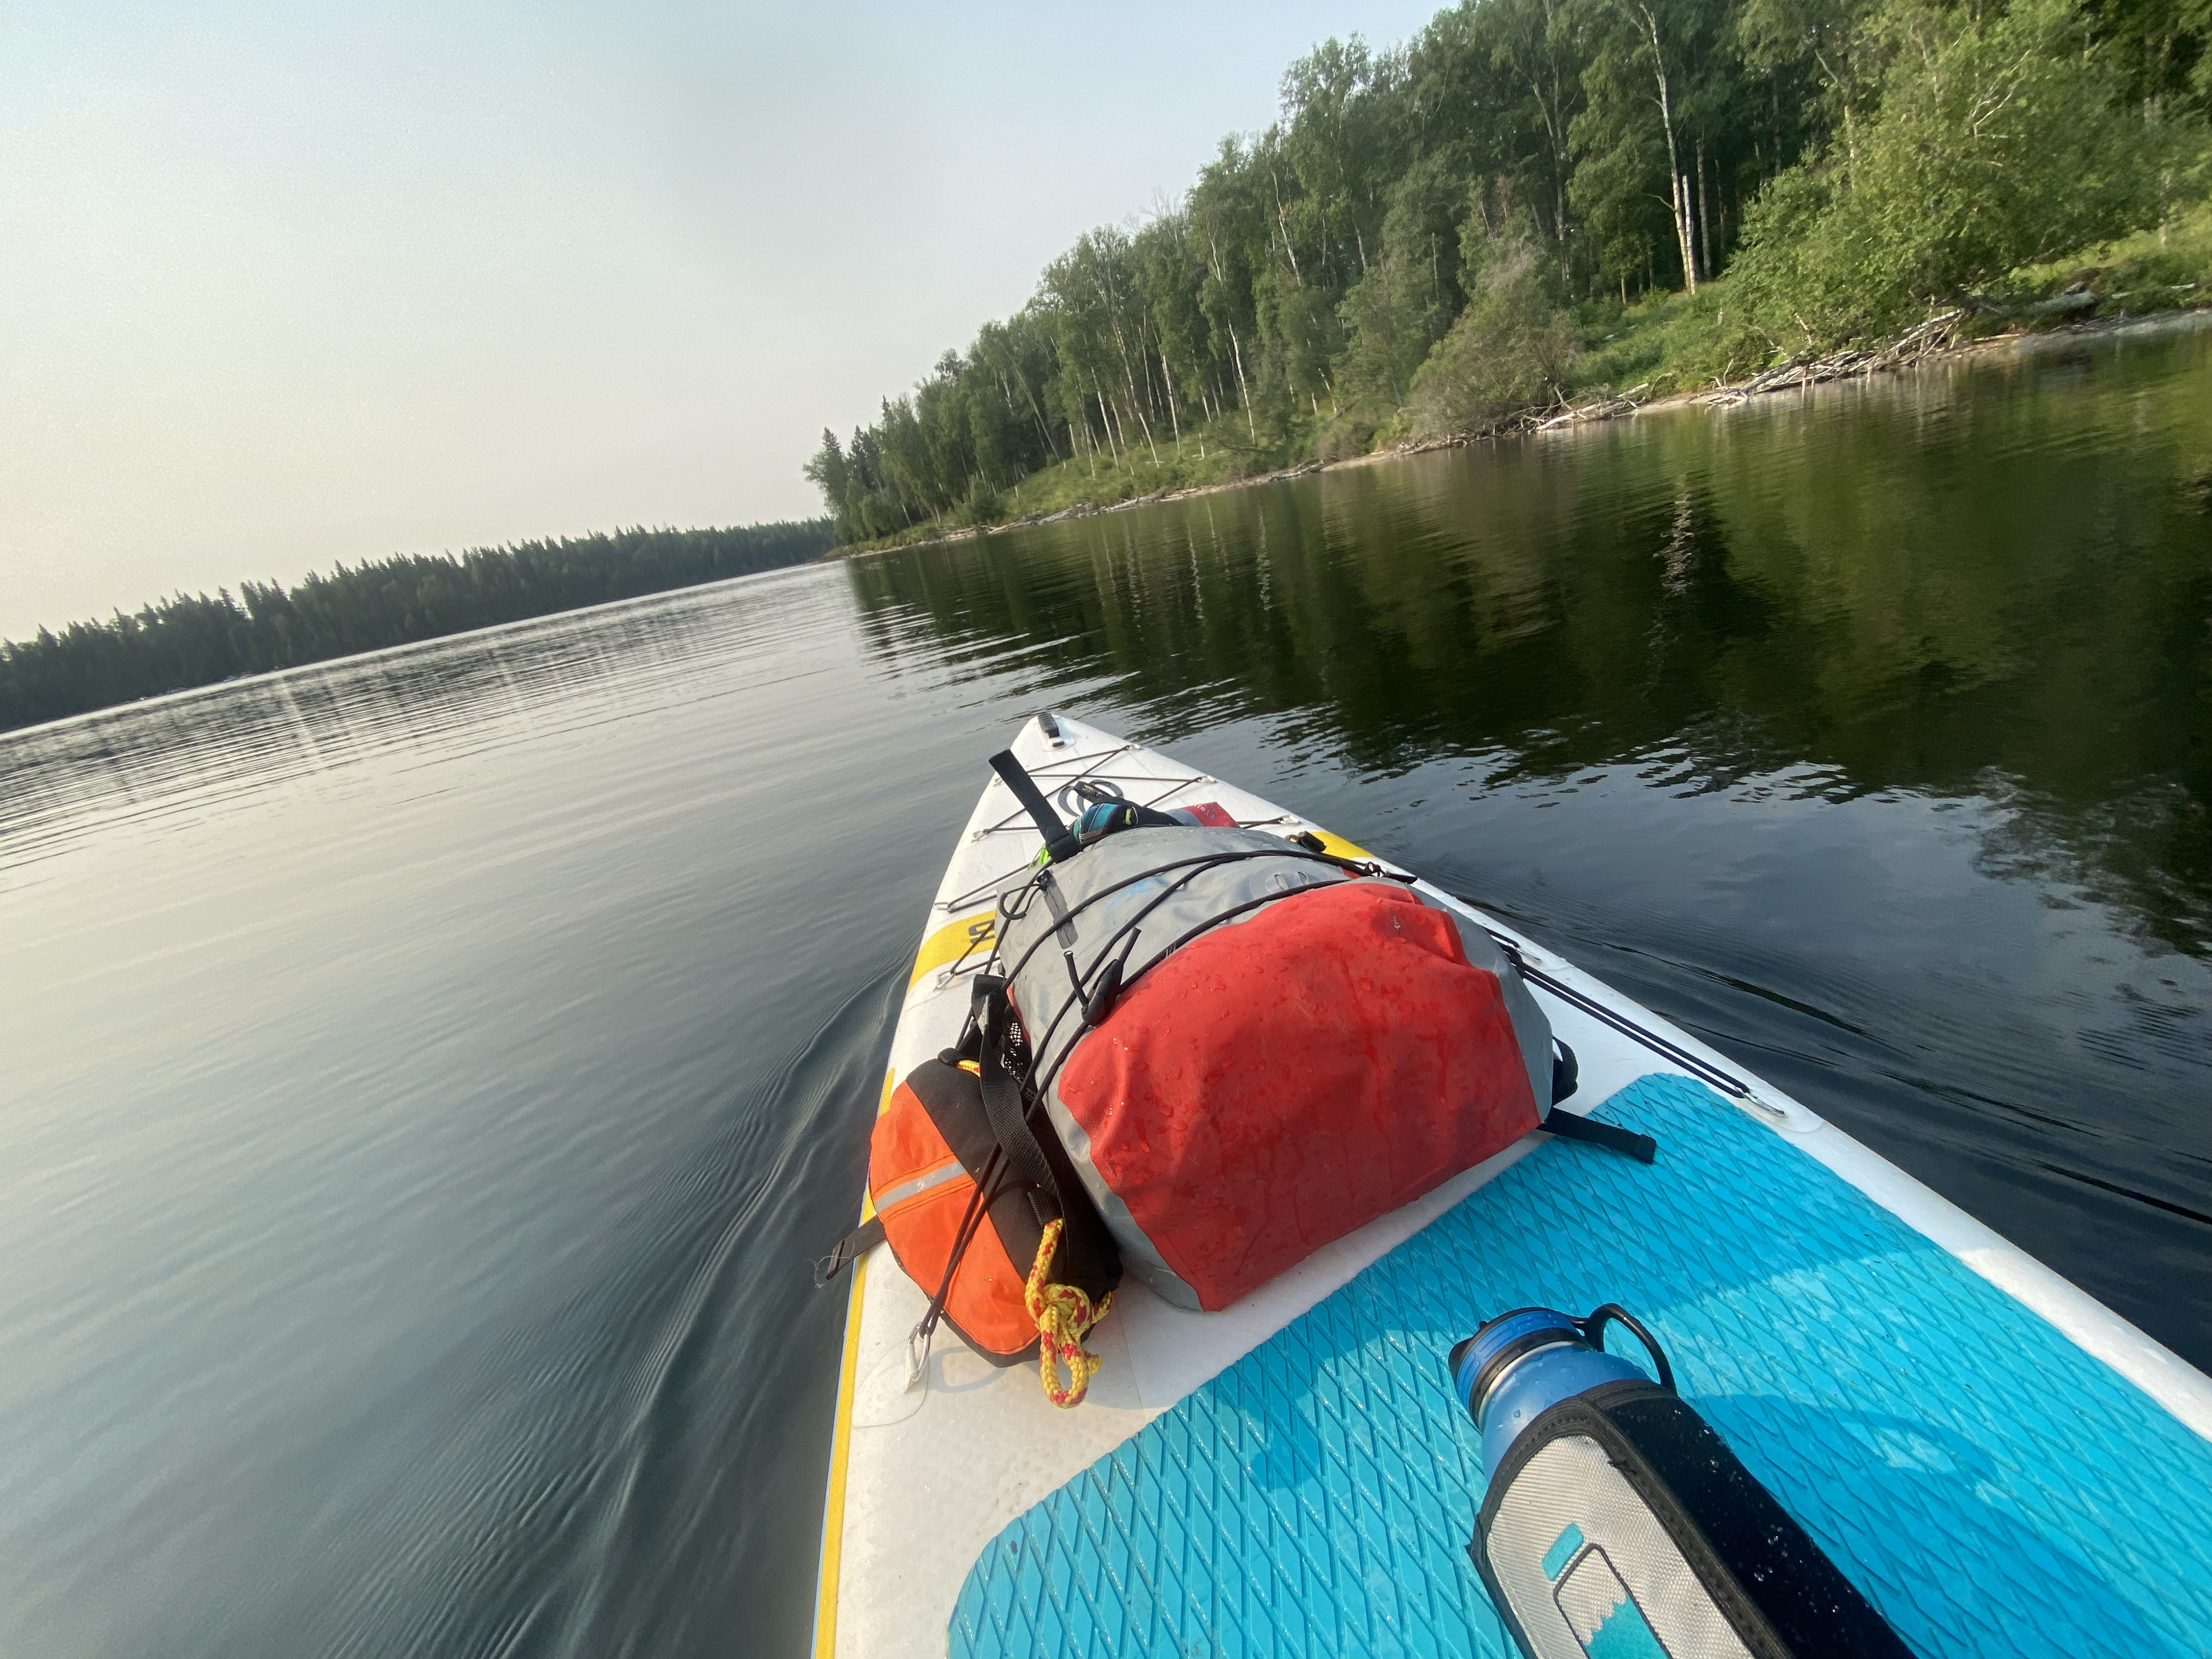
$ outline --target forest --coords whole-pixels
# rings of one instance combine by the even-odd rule
[[[309,575],[289,589],[275,582],[242,582],[238,593],[181,594],[103,621],[82,622],[21,641],[0,641],[0,731],[28,726],[150,696],[556,612],[795,564],[817,556],[832,544],[827,520],[691,531],[634,529],[442,556],[399,556]]]
[[[1279,119],[1260,133],[1227,137],[1185,194],[1146,217],[1090,231],[1046,267],[1035,295],[842,441],[829,430],[806,467],[848,544],[901,538],[1384,447],[1474,431],[1593,389],[1677,390],[1848,343],[1877,342],[1952,306],[1996,321],[2043,306],[2166,307],[2212,298],[2210,0],[1466,0],[1395,49],[1329,40],[1282,78]]]

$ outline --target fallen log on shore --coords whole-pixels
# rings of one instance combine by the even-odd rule
[[[1902,367],[1951,348],[1969,313],[1967,307],[1955,307],[1934,315],[1880,349],[1869,351],[1847,349],[1820,357],[1805,351],[1746,380],[1717,385],[1698,398],[1698,403],[1713,407],[1736,407],[1755,396],[1853,376],[1863,377]]]
[[[1528,412],[1515,419],[1523,423],[1524,429],[1542,433],[1566,429],[1592,422],[1605,420],[1632,413],[1647,399],[1652,384],[1647,381],[1620,393],[1603,398],[1553,414]]]

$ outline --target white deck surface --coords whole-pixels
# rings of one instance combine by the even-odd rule
[[[994,1369],[944,1331],[931,1353],[924,1386],[908,1390],[907,1340],[928,1300],[880,1246],[856,1270],[825,1520],[816,1659],[900,1659],[945,1652],[947,1625],[963,1579],[981,1549],[1006,1523],[1537,1145],[1534,1135],[1403,1209],[1343,1238],[1223,1312],[1206,1315],[1170,1307],[1129,1277],[1087,1345],[1104,1360],[1082,1406],[1062,1412],[1043,1398],[1034,1364]],[[1425,882],[1422,889],[1517,942],[1529,964],[1632,1020],[1642,1030],[1752,1087],[1743,1107],[2145,1390],[2199,1434],[2212,1439],[2212,1381],[1849,1136],[1676,1028]],[[988,937],[956,969],[952,959],[993,913],[997,886],[1034,859],[1042,837],[994,776],[963,834],[932,909],[890,1059],[895,1078],[956,1040],[969,1003],[968,975],[988,957]],[[1284,833],[1328,832],[1255,796],[1064,716],[1057,744],[1031,720],[1011,746],[1050,797],[1079,776],[1113,781],[1132,799],[1164,807],[1216,802],[1245,824]],[[1686,1070],[1539,987],[1532,987],[1559,1036],[1577,1052],[1581,1084],[1569,1108],[1588,1109],[1644,1074]],[[1332,851],[1371,856],[1331,836]]]

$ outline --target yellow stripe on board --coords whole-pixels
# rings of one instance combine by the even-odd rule
[[[827,1492],[817,1577],[817,1606],[813,1647],[814,1659],[834,1659],[845,1498],[867,1257],[864,1255],[853,1264],[833,1437],[832,1455]],[[896,1072],[887,1069],[878,1115],[887,1109],[893,1090]],[[862,1221],[872,1215],[872,1201],[864,1194]]]
[[[1375,860],[1376,855],[1354,843],[1324,830],[1316,829],[1313,832],[1323,843],[1324,850],[1337,856],[1355,860],[1370,861]]]
[[[878,1115],[879,1120],[887,1111],[892,1097],[896,1070],[888,1070],[879,1100]],[[876,1214],[872,1192],[864,1190],[860,1220],[863,1224]]]
[[[867,1258],[864,1255],[853,1265],[854,1281],[850,1291],[820,1558],[817,1608],[813,1649],[815,1659],[834,1659],[845,1496],[861,1320],[861,1309]]]
[[[921,945],[909,981],[909,988],[933,970],[965,957],[988,956],[994,941],[996,913],[987,909],[952,921],[932,933]]]

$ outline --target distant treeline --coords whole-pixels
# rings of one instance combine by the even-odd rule
[[[1092,230],[1046,268],[1035,297],[844,440],[828,431],[808,468],[848,541],[883,537],[934,519],[982,523],[1001,512],[1000,493],[1056,463],[1138,471],[1182,453],[1188,433],[1273,465],[1303,451],[1330,458],[1395,438],[1471,430],[1571,387],[1577,354],[1610,338],[1638,295],[1723,282],[1705,307],[1716,371],[1885,333],[1984,292],[2010,272],[2148,226],[2205,198],[2212,9],[2205,0],[1462,0],[1395,50],[1331,40],[1291,67],[1281,82],[1281,119],[1258,134],[1227,137],[1186,196],[1136,228]]]
[[[690,531],[635,529],[445,556],[399,556],[310,575],[289,589],[276,582],[242,582],[238,593],[179,595],[104,622],[82,622],[21,641],[0,641],[0,730],[36,724],[138,698],[602,603],[704,583],[808,561],[832,544],[832,526],[826,520]]]

